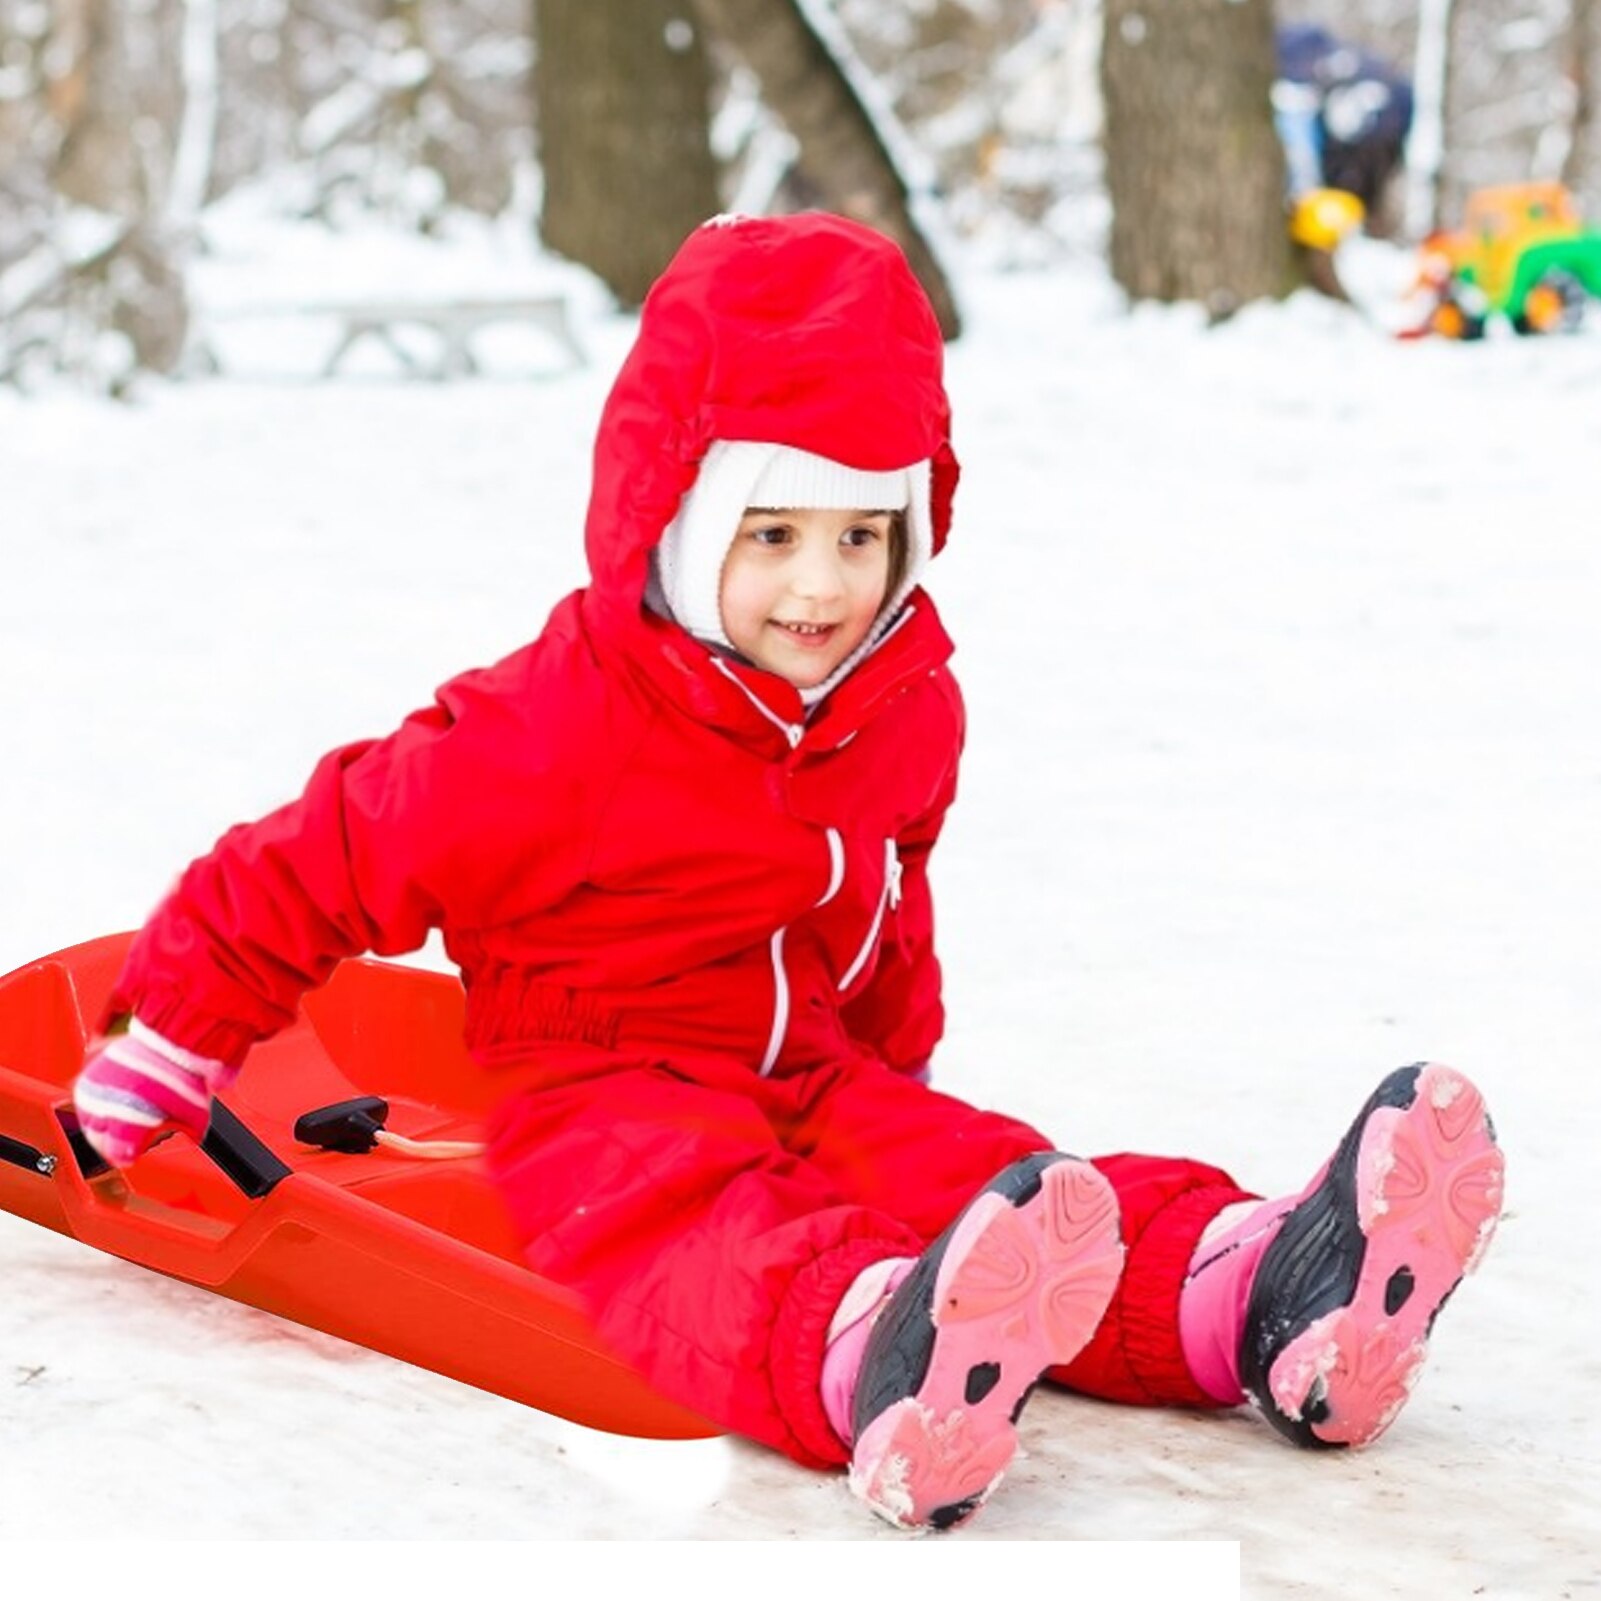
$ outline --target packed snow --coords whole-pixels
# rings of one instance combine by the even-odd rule
[[[1209,1158],[1264,1192],[1300,1187],[1388,1068],[1427,1057],[1455,1063],[1485,1090],[1509,1161],[1506,1216],[1480,1270],[1451,1301],[1406,1414],[1367,1452],[1298,1454],[1253,1416],[1129,1410],[1050,1391],[1024,1417],[1025,1458],[954,1547],[1008,1540],[1238,1540],[1247,1595],[1555,1600],[1601,1585],[1594,1163],[1601,1139],[1601,569],[1601,337],[1408,344],[1387,337],[1405,264],[1377,253],[1357,264],[1371,316],[1303,296],[1209,330],[1191,308],[1126,308],[1095,268],[960,274],[969,329],[948,362],[965,477],[953,537],[930,582],[956,640],[971,722],[963,792],[935,861],[951,1023],[936,1069],[943,1087],[1030,1118],[1078,1153],[1136,1148]],[[449,675],[520,645],[584,573],[580,537],[592,426],[633,324],[574,291],[589,366],[572,373],[530,334],[486,341],[484,378],[443,385],[400,382],[382,349],[315,384],[327,329],[222,327],[223,378],[147,389],[126,406],[66,393],[0,397],[1,973],[85,937],[138,924],[179,868],[229,824],[287,798],[327,746],[390,726]],[[904,1540],[853,1503],[844,1484],[739,1441],[644,1442],[599,1435],[156,1276],[14,1219],[0,1216],[0,1434],[5,1441],[0,1537],[79,1537],[91,1483],[94,1532],[117,1538]],[[525,281],[535,273],[465,248],[439,279],[403,251],[349,247],[350,283]],[[262,235],[213,262],[215,301],[260,304]],[[329,282],[292,254],[282,274]]]

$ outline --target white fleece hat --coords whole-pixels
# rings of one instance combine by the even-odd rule
[[[715,441],[707,450],[698,475],[653,554],[653,575],[662,608],[696,638],[731,650],[719,608],[722,569],[740,521],[748,507],[904,511],[908,538],[907,559],[902,581],[864,643],[821,690],[825,691],[870,650],[923,574],[932,555],[928,461],[885,472],[859,470],[795,448],[770,443]]]

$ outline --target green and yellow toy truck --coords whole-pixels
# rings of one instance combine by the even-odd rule
[[[1601,297],[1601,234],[1585,227],[1569,191],[1558,182],[1535,182],[1480,189],[1469,196],[1461,229],[1432,235],[1422,246],[1419,282],[1430,307],[1420,331],[1463,340],[1481,337],[1491,316],[1504,316],[1518,333],[1533,334],[1575,330],[1581,325],[1589,297]]]

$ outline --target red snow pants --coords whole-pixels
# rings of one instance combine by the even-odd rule
[[[520,1086],[491,1120],[489,1160],[534,1269],[586,1297],[602,1340],[664,1393],[718,1424],[817,1468],[846,1462],[849,1451],[827,1422],[818,1391],[826,1332],[843,1292],[866,1266],[885,1257],[917,1255],[997,1172],[1019,1156],[1060,1147],[1024,1123],[965,1104],[867,1058],[764,1080],[733,1059],[675,1053],[669,1065],[573,1046],[518,1074]],[[1224,1206],[1249,1197],[1218,1169],[1179,1159],[1121,1154],[1094,1160],[1119,1194],[1128,1260],[1116,1296],[1088,1348],[1051,1377],[1087,1394],[1137,1404],[1213,1405],[1188,1374],[1179,1344],[1177,1303],[1184,1274],[1203,1225]]]

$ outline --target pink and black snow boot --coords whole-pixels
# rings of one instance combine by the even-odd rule
[[[1058,1153],[1043,1153],[1014,1162],[986,1187],[911,1267],[872,1325],[855,1390],[850,1488],[881,1515],[901,1528],[947,1530],[970,1516],[992,1492],[1017,1449],[1016,1423],[1026,1399],[1046,1367],[1070,1361],[1091,1338],[1113,1294],[1123,1263],[1116,1197],[1107,1180],[1089,1164]]]
[[[1437,1064],[1418,1064],[1392,1072],[1369,1098],[1327,1165],[1299,1198],[1266,1204],[1229,1235],[1201,1248],[1184,1294],[1213,1298],[1209,1318],[1219,1319],[1218,1291],[1244,1311],[1217,1321],[1221,1329],[1238,1322],[1237,1381],[1276,1429],[1300,1445],[1321,1449],[1366,1445],[1394,1421],[1418,1376],[1437,1313],[1486,1249],[1500,1212],[1504,1164],[1481,1095],[1461,1073]],[[1188,1356],[1194,1333],[1192,1304],[1180,1304]],[[1247,1271],[1254,1258],[1254,1272],[1229,1292],[1226,1276]]]

